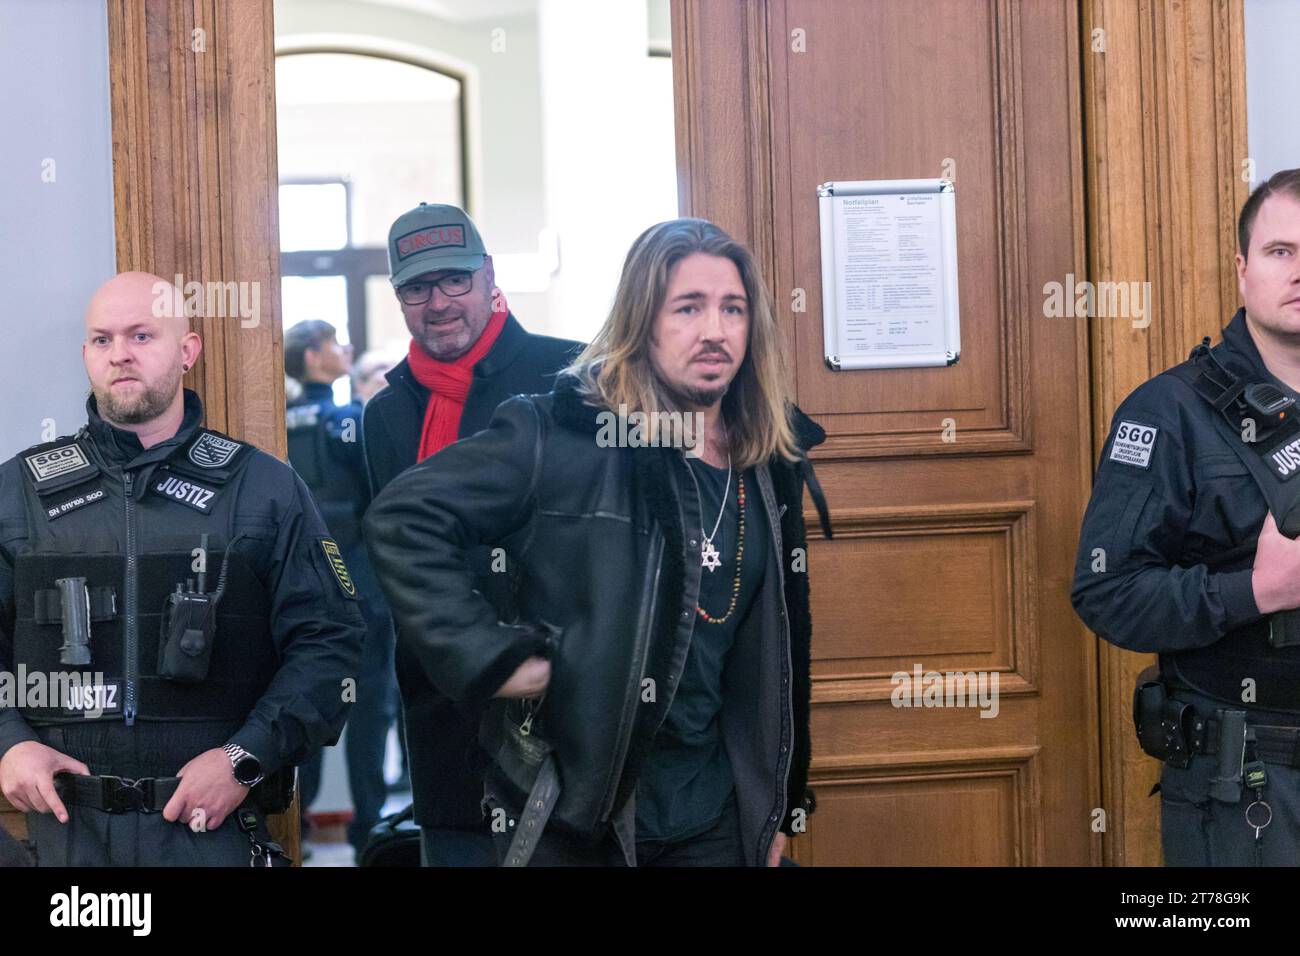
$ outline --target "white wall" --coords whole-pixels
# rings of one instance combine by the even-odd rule
[[[85,421],[84,401],[89,389],[80,355],[83,311],[93,289],[115,273],[107,23],[104,0],[0,0],[0,125],[4,138],[0,153],[0,294],[3,341],[0,357],[0,461],[31,444],[73,432]]]
[[[1249,155],[1255,160],[1256,186],[1280,170],[1300,167],[1300,126],[1295,94],[1300,87],[1300,62],[1296,51],[1300,41],[1300,0],[1244,0]]]
[[[467,73],[471,186],[470,205],[514,312],[531,331],[587,339],[604,322],[628,246],[648,225],[677,215],[671,60],[646,55],[648,45],[668,46],[667,4],[662,0],[425,0],[275,0],[276,47],[300,44],[312,37],[358,37],[368,44],[385,44],[460,64]],[[543,228],[558,233],[559,271],[542,281],[518,257],[552,250],[538,241]],[[423,199],[440,201],[432,196],[411,195],[410,206]],[[520,267],[506,269],[512,258]]]
[[[276,47],[314,37],[360,37],[456,64],[466,69],[470,116],[469,142],[471,157],[469,210],[493,255],[535,252],[538,233],[545,224],[544,179],[540,152],[541,130],[536,16],[512,16],[479,21],[449,22],[408,7],[346,0],[274,0]],[[520,293],[509,295],[510,306],[526,327],[539,332],[543,323],[529,320],[530,314],[545,313],[546,296]],[[410,197],[409,208],[421,201],[454,201],[428,190]],[[503,31],[505,51],[493,52],[494,29]]]
[[[547,216],[560,238],[561,269],[555,277],[550,307],[553,316],[562,317],[568,336],[588,340],[605,321],[629,246],[645,228],[676,215],[677,199],[671,60],[648,57],[647,8],[635,0],[540,0],[540,45]]]

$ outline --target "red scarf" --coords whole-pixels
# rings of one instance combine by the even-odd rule
[[[460,421],[473,377],[473,368],[490,350],[504,326],[508,311],[502,301],[502,311],[494,311],[478,340],[467,353],[450,362],[439,361],[423,350],[415,340],[411,341],[408,356],[409,365],[417,381],[432,392],[425,413],[417,460],[421,461],[458,439]]]

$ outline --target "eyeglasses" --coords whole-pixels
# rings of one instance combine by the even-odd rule
[[[454,272],[434,281],[420,280],[406,283],[396,289],[400,301],[407,305],[417,305],[425,303],[430,300],[435,285],[447,297],[457,297],[465,295],[471,290],[473,283],[473,272]]]

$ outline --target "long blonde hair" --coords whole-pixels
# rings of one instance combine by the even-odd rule
[[[653,424],[660,412],[682,411],[653,367],[650,356],[650,341],[656,319],[665,301],[671,271],[683,258],[696,253],[724,257],[735,263],[748,297],[750,317],[746,355],[721,403],[734,463],[743,470],[777,455],[793,461],[800,454],[788,415],[793,402],[783,357],[784,351],[768,293],[750,250],[707,219],[681,218],[656,224],[641,234],[629,250],[609,317],[588,346],[563,373],[575,377],[584,400],[612,411],[641,411]]]

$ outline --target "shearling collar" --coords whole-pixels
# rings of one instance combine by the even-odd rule
[[[829,539],[833,536],[828,507],[811,463],[807,456],[807,450],[820,444],[826,439],[825,431],[796,406],[792,406],[792,423],[802,455],[797,462],[785,464],[799,474],[807,486],[817,511],[824,536]],[[587,403],[579,393],[577,380],[571,376],[563,375],[557,378],[553,394],[552,414],[558,424],[577,431],[594,434],[598,432],[601,426],[598,416],[603,409]],[[798,501],[785,503],[801,506]]]
[[[554,415],[558,423],[577,431],[596,433],[601,428],[598,416],[602,409],[585,402],[578,390],[578,381],[571,376],[561,376],[556,380],[554,392]],[[822,428],[796,406],[791,406],[791,421],[799,446],[804,452],[823,443],[827,435]]]

